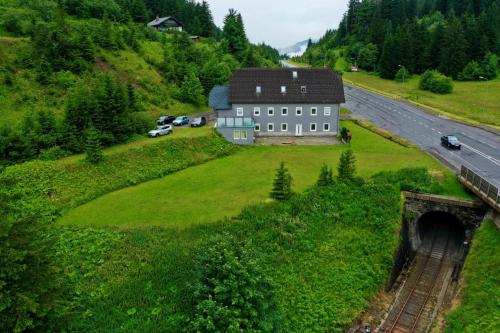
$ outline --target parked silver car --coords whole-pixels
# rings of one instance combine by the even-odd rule
[[[171,134],[173,131],[173,129],[171,125],[165,125],[161,126],[158,126],[157,129],[149,131],[148,134],[148,136],[153,137],[157,137]]]

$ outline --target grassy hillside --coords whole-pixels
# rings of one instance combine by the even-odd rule
[[[461,292],[462,304],[449,315],[446,333],[473,332],[496,332],[500,331],[500,258],[498,254],[500,250],[500,232],[497,227],[492,221],[484,222],[476,233],[473,241],[471,250],[466,260],[463,272],[463,288]]]
[[[60,222],[64,224],[87,225],[110,225],[133,226],[153,225],[184,228],[193,224],[212,222],[227,216],[235,215],[246,205],[265,201],[269,194],[274,173],[280,161],[285,161],[294,179],[294,190],[301,191],[315,183],[322,163],[334,166],[338,163],[339,155],[348,147],[341,145],[335,146],[261,146],[246,148],[235,154],[197,167],[191,168],[164,178],[112,193],[71,211]],[[434,172],[444,182],[444,193],[462,197],[468,197],[453,174],[449,172],[427,155],[415,148],[406,148],[378,136],[350,122],[343,123],[353,132],[353,140],[351,146],[356,155],[359,174],[368,177],[382,171],[397,170],[406,167],[426,167]],[[128,205],[132,200],[136,205]]]
[[[243,213],[230,221],[196,226],[181,230],[157,228],[123,229],[95,229],[63,228],[58,252],[66,264],[68,277],[78,291],[76,317],[69,323],[72,330],[90,332],[160,332],[191,332],[189,323],[194,311],[192,287],[197,282],[196,254],[204,250],[204,243],[215,235],[226,232],[244,241],[250,241],[256,253],[255,260],[275,286],[277,302],[281,311],[281,330],[285,332],[339,332],[367,306],[369,300],[384,283],[390,270],[393,254],[397,244],[400,213],[400,195],[394,188],[384,185],[370,185],[359,187],[352,187],[336,183],[332,188],[311,190],[283,204],[265,204],[245,209]]]

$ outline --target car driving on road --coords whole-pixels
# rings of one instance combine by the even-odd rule
[[[175,126],[179,126],[186,125],[189,123],[189,118],[186,116],[179,116],[174,120],[172,124]]]
[[[170,124],[175,120],[175,117],[173,116],[168,115],[166,116],[162,116],[157,119],[157,125],[160,126]]]
[[[168,125],[164,125],[162,126],[158,126],[157,129],[149,131],[148,134],[151,137],[157,137],[171,134],[173,131],[172,126]]]
[[[205,117],[196,117],[198,118],[194,118],[191,123],[191,127],[201,127],[205,125],[206,125],[207,122]]]
[[[450,149],[456,149],[460,150],[461,149],[461,145],[457,137],[452,135],[441,136],[441,144],[446,147]]]

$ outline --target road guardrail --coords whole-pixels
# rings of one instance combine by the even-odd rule
[[[490,205],[497,210],[500,211],[500,192],[498,187],[492,184],[483,178],[473,171],[466,167],[462,165],[459,177],[463,184],[484,200]]]

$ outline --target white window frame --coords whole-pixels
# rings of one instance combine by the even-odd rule
[[[248,140],[248,131],[246,130],[241,130],[240,137],[241,140],[246,140],[244,141]]]
[[[260,132],[260,123],[255,123],[255,128],[254,129],[256,132]]]
[[[331,114],[331,109],[333,108],[329,107],[324,107],[324,115],[326,116],[330,116]]]
[[[268,123],[267,126],[267,131],[270,132],[274,132],[274,123]]]
[[[240,140],[241,138],[241,131],[239,130],[233,130],[233,140]]]
[[[257,95],[261,94],[262,90],[261,86],[256,86],[256,93]]]
[[[240,117],[244,115],[244,109],[242,107],[238,107],[237,110],[237,116]]]
[[[303,108],[301,107],[296,107],[296,116],[302,116],[303,114]]]
[[[286,94],[287,92],[287,87],[283,85],[281,87],[281,92],[282,94]]]
[[[311,112],[311,116],[317,116],[318,110],[318,108],[316,107],[311,107],[311,111],[309,112]],[[313,112],[314,109],[314,114]]]
[[[329,132],[331,127],[330,124],[331,123],[323,123],[323,131],[325,132]]]
[[[281,115],[283,116],[287,116],[288,114],[288,107],[282,107],[281,110]]]
[[[281,127],[280,128],[282,132],[287,132],[288,130],[288,124],[286,123],[281,123]],[[283,129],[283,125],[285,125],[285,129]]]
[[[253,115],[256,116],[260,116],[261,109],[259,108],[261,107],[254,107]]]
[[[268,107],[268,116],[270,116],[270,117],[274,116],[274,107]]]
[[[301,86],[301,92],[302,94],[306,94],[307,92],[307,86]]]
[[[317,130],[317,123],[310,123],[310,131],[312,132],[316,132]],[[314,128],[313,130],[313,126],[314,124]]]

